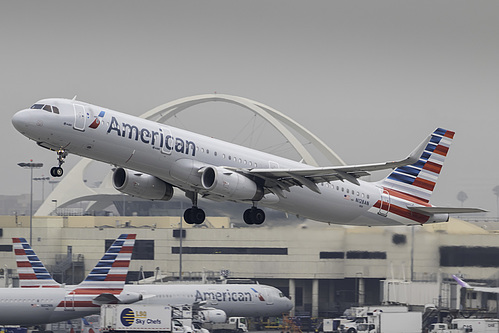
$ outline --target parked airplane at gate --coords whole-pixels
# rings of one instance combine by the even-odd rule
[[[291,301],[278,289],[271,286],[256,284],[161,284],[145,285],[125,284],[122,292],[127,295],[140,295],[136,299],[140,304],[181,305],[192,304],[196,308],[203,311],[203,314],[211,318],[222,318],[223,322],[227,316],[253,317],[264,316],[279,316],[291,310],[293,305]],[[64,286],[55,281],[24,238],[13,238],[14,248],[20,284],[21,288],[33,288],[44,287],[73,289],[77,286]],[[221,316],[220,309],[225,314]]]
[[[135,241],[135,234],[122,234],[115,241],[83,282],[78,285],[59,288],[57,284],[50,281],[52,277],[44,272],[44,268],[39,267],[41,262],[30,248],[22,245],[27,243],[21,238],[14,239],[14,249],[17,256],[25,258],[22,264],[18,262],[18,266],[20,279],[30,281],[23,286],[32,288],[0,288],[0,325],[19,325],[26,326],[39,325],[73,319],[100,312],[100,304],[113,303],[132,303],[140,300],[142,296],[138,293],[134,294],[123,290]],[[38,280],[40,285],[35,285]]]
[[[21,133],[41,146],[57,152],[59,165],[51,170],[52,176],[63,176],[62,164],[69,153],[116,165],[112,182],[116,189],[127,194],[153,200],[171,200],[174,186],[185,192],[192,202],[192,207],[185,211],[184,218],[187,223],[201,224],[205,218],[205,211],[198,207],[198,196],[219,201],[245,202],[253,206],[244,212],[243,217],[246,224],[262,224],[265,219],[265,213],[258,205],[280,210],[318,221],[339,224],[364,225],[408,225],[448,221],[449,214],[479,212],[484,210],[471,208],[434,207],[429,202],[455,132],[438,128],[405,159],[391,162],[346,166],[315,167],[245,147],[75,100],[54,98],[37,101],[30,109],[20,110],[12,118],[13,125]],[[359,179],[373,170],[395,169],[386,179],[376,182],[366,182]]]

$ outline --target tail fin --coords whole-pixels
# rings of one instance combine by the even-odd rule
[[[413,164],[401,167],[397,167],[388,177],[381,181],[381,185],[409,195],[422,201],[428,203],[432,194],[452,141],[454,136],[455,132],[447,130],[438,127],[432,134],[429,142],[417,162]]]
[[[55,288],[62,287],[59,283],[54,280],[48,271],[32,249],[30,245],[25,238],[12,238],[20,284],[20,287],[26,288],[50,287]]]
[[[81,310],[98,307],[99,304],[110,303],[117,303],[121,301],[119,297],[124,287],[132,254],[136,236],[135,234],[121,234],[109,248],[101,259],[85,279],[74,289],[67,294],[66,299],[57,306],[58,310],[77,309]]]

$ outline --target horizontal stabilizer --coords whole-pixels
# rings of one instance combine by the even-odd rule
[[[92,303],[96,305],[111,304],[115,304],[119,303],[119,299],[114,295],[110,293],[102,293],[94,298],[92,301]]]
[[[442,214],[455,214],[476,213],[482,213],[487,211],[480,208],[453,207],[441,207],[434,206],[430,207],[406,207],[411,211],[427,215]]]

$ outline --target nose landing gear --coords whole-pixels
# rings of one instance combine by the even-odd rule
[[[58,157],[57,158],[59,166],[51,168],[50,173],[52,177],[61,177],[63,174],[62,164],[65,162],[65,158],[67,157],[68,153],[65,149],[59,149],[57,152]]]

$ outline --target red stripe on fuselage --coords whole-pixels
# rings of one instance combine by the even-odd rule
[[[15,254],[16,255],[26,255],[26,253],[24,249],[16,249],[14,250]]]
[[[429,219],[429,216],[414,212],[413,212],[409,210],[393,204],[390,204],[388,211],[388,212],[419,223],[422,224],[426,223]],[[375,204],[374,207],[378,208],[379,210],[381,203],[382,202],[378,200]]]
[[[61,301],[57,306],[57,308],[93,308],[100,307],[100,305],[93,304],[92,301],[73,301],[67,300],[69,301]]]
[[[74,295],[99,295],[103,293],[117,294],[121,293],[123,289],[122,288],[118,289],[102,288],[79,288],[74,290],[69,294]]]
[[[429,201],[428,200],[409,194],[392,189],[388,188],[384,188],[384,190],[388,191],[389,195],[395,197],[411,202],[424,206],[432,206],[428,203]]]

